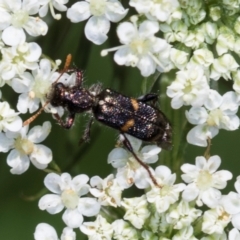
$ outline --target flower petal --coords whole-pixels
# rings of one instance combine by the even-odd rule
[[[62,190],[59,183],[60,183],[61,179],[59,175],[55,173],[50,173],[45,177],[44,181],[44,185],[52,192],[57,194],[61,194]]]
[[[39,169],[45,169],[47,166],[52,160],[52,150],[47,147],[43,145],[37,144],[36,146],[35,144],[34,150],[30,156],[30,159],[33,164]]]
[[[37,240],[51,239],[52,240],[58,240],[58,237],[56,231],[53,227],[48,224],[44,223],[39,223],[41,224],[38,224],[35,230],[34,235],[34,239]]]
[[[108,37],[107,36],[108,31],[109,33],[110,26],[110,22],[104,17],[98,17],[92,16],[88,21],[85,27],[85,34],[87,38],[95,44],[98,45],[100,45],[106,41]]]
[[[12,169],[10,170],[12,174],[21,174],[26,171],[29,167],[30,163],[29,159],[27,155],[20,154],[16,149],[13,149],[9,154],[7,158],[7,163]]]
[[[49,133],[50,133],[51,129],[51,123],[49,121],[45,121],[43,124],[43,126],[36,126],[31,129],[28,134],[28,139],[34,143],[39,143],[45,140]]]
[[[26,36],[22,28],[16,28],[12,26],[10,26],[4,30],[2,34],[2,39],[5,44],[11,46],[15,46],[25,42],[26,40]]]
[[[123,22],[125,23],[121,23],[118,27],[117,30],[117,34],[119,38],[121,43],[124,44],[129,44],[132,40],[137,34],[136,29],[132,23],[128,22]]]
[[[90,3],[83,1],[73,4],[67,11],[67,19],[68,17],[71,21],[71,22],[75,23],[83,21],[87,19],[91,16],[89,4]]]
[[[0,132],[0,152],[7,152],[11,149],[9,148],[12,148],[14,143],[14,139],[6,137],[5,133]]]
[[[110,20],[112,22],[118,22],[124,18],[128,12],[128,9],[124,9],[120,2],[118,1],[112,1],[114,2],[109,1],[106,6],[106,10],[105,14],[108,20]]]
[[[78,211],[85,216],[89,217],[97,215],[99,213],[101,205],[100,207],[100,205],[97,201],[96,199],[88,197],[84,197],[86,198],[80,198],[79,201],[78,207]]]
[[[81,225],[83,221],[83,217],[81,213],[79,213],[77,209],[66,209],[62,217],[63,220],[66,225],[71,228],[77,228],[81,226],[79,225]]]
[[[62,204],[61,197],[55,194],[47,194],[40,198],[38,205],[41,210],[45,210],[49,213],[51,214],[55,214],[61,212],[65,206]]]
[[[127,162],[127,160],[129,156],[128,152],[125,149],[121,148],[116,148],[114,149],[109,153],[107,162],[113,166],[115,168],[120,168],[125,166]]]
[[[28,22],[24,25],[24,29],[26,30],[29,35],[36,37],[41,35],[45,36],[48,30],[48,25],[42,20],[38,17],[29,17],[29,18]]]

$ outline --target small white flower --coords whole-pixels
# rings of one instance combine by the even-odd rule
[[[193,107],[188,111],[186,111],[186,116],[189,122],[193,124],[197,124],[199,125],[190,130],[187,136],[187,141],[192,144],[200,146],[207,146],[207,139],[209,138],[211,139],[218,134],[219,129],[225,129],[231,131],[236,130],[239,126],[240,122],[238,117],[236,114],[238,110],[238,98],[237,94],[231,91],[226,93],[222,96],[215,90],[209,90],[208,98],[205,100],[204,107]]]
[[[125,198],[124,199],[121,204],[125,209],[126,210],[125,214],[123,218],[126,220],[130,221],[133,226],[138,229],[141,229],[146,221],[150,215],[150,211],[148,209],[148,203],[145,195],[140,196],[142,197],[128,198],[129,199]]]
[[[211,67],[211,71],[210,78],[214,80],[219,80],[220,77],[222,77],[226,80],[231,79],[231,72],[232,72],[236,71],[239,66],[239,65],[231,54],[226,53],[226,54],[223,55],[216,59],[214,59],[214,61]]]
[[[201,21],[205,19],[206,15],[206,11],[203,9],[199,9],[197,13],[193,15],[191,11],[190,13],[189,16],[190,23],[194,24],[195,25],[196,25],[201,22]]]
[[[55,229],[50,225],[46,223],[41,223],[39,224],[38,224],[35,230],[34,235],[34,239],[37,240],[58,240],[58,237]]]
[[[112,174],[107,177],[108,178],[102,179],[97,176],[91,178],[90,183],[90,184],[92,187],[90,190],[91,194],[97,198],[101,205],[106,206],[111,206],[115,207],[120,206],[121,200],[122,190],[118,183],[116,179],[114,179],[114,175]]]
[[[38,44],[34,42],[30,43],[25,43],[15,46],[7,48],[4,48],[1,50],[2,54],[2,59],[0,62],[0,66],[1,78],[6,81],[12,79],[16,74],[20,75],[23,74],[26,69],[28,69],[32,70],[37,68],[38,66],[37,62],[42,53],[42,51]]]
[[[225,228],[231,220],[231,219],[230,215],[226,212],[222,206],[218,205],[215,209],[211,209],[207,211],[205,211],[203,217],[202,230],[204,233],[211,234],[215,233],[218,234],[223,234]]]
[[[113,231],[111,224],[108,223],[105,218],[104,218],[100,215],[98,215],[95,221],[96,222],[85,222],[80,226],[80,230],[85,234],[87,235],[89,240],[99,240],[101,239],[110,240],[112,239]]]
[[[202,31],[189,31],[187,36],[185,40],[184,39],[184,44],[188,47],[192,48],[193,49],[198,49],[201,44],[203,44],[204,40],[204,35]]]
[[[8,138],[13,140],[12,149],[7,158],[7,164],[13,168],[9,171],[14,174],[21,174],[26,171],[29,167],[31,161],[34,166],[39,169],[45,169],[52,160],[52,151],[47,147],[39,143],[46,139],[51,130],[51,122],[44,122],[42,126],[34,126],[28,133],[28,126],[23,127],[19,132],[6,132],[6,135]]]
[[[117,51],[114,55],[114,59],[117,64],[129,66],[136,67],[140,70],[142,75],[146,77],[154,73],[157,67],[164,69],[165,62],[162,64],[154,54],[158,54],[165,49],[169,47],[169,44],[164,39],[158,38],[154,36],[159,30],[159,24],[154,21],[145,20],[137,26],[136,19],[133,19],[133,23],[129,22],[124,22],[119,25],[117,30],[117,34],[120,40],[123,45],[102,51],[102,56],[104,56],[110,51]]]
[[[44,17],[46,16],[48,12],[48,8],[50,8],[50,11],[54,19],[58,20],[61,19],[61,14],[55,14],[54,8],[58,9],[57,10],[62,12],[67,10],[67,7],[64,5],[68,3],[68,0],[39,0],[38,2],[41,6],[39,10],[39,13],[40,17]]]
[[[217,21],[221,16],[221,8],[218,6],[213,6],[215,5],[211,6],[210,7],[209,16],[211,17],[213,21]]]
[[[191,63],[195,63],[193,64],[204,66],[206,68],[207,68],[213,63],[214,57],[212,52],[206,48],[200,48],[196,50],[193,53],[193,55],[191,59]]]
[[[186,38],[188,34],[188,29],[186,24],[182,21],[178,20],[179,21],[173,21],[173,22],[169,24],[165,23],[160,24],[160,30],[164,33],[164,37],[167,41],[168,42],[173,42],[178,41],[184,43],[184,41]]]
[[[175,203],[179,198],[179,196],[180,192],[184,190],[185,186],[186,185],[182,183],[173,185],[176,179],[176,174],[172,174],[169,168],[165,166],[160,166],[156,168],[155,173],[155,177],[158,183],[161,187],[161,188],[158,187],[154,185],[151,190],[146,193],[147,199],[147,201],[154,204],[158,213],[162,213],[166,211],[167,211],[171,204]]]
[[[128,9],[124,9],[119,1],[115,0],[88,0],[84,1],[78,2],[71,6],[67,11],[67,16],[71,21],[75,23],[83,21],[90,17],[85,27],[85,34],[87,38],[95,44],[100,45],[108,39],[107,34],[110,28],[110,22],[118,22],[126,16]]]
[[[208,44],[213,44],[218,36],[219,34],[219,29],[217,24],[212,22],[205,22],[207,23],[203,23],[201,26],[202,31],[204,32],[204,36],[205,40]]]
[[[115,148],[109,153],[108,158],[108,163],[111,163],[114,168],[118,168],[118,172],[116,178],[119,184],[123,189],[128,188],[134,184],[139,188],[143,189],[149,186],[151,181],[148,173],[145,168],[141,166],[130,152],[122,148]],[[155,163],[158,159],[158,155],[161,149],[155,145],[148,145],[144,147],[140,150],[141,145],[142,141],[129,135],[126,136],[130,142],[135,153],[144,163],[148,164]]]
[[[176,229],[182,229],[182,228],[190,226],[199,216],[201,216],[202,211],[195,208],[191,206],[190,205],[188,202],[182,200],[180,203],[173,205],[174,206],[169,208],[171,209],[166,214],[166,219],[168,223],[174,226],[173,228]]]
[[[39,208],[42,210],[47,210],[50,214],[54,214],[58,213],[63,210],[64,206],[66,209],[62,218],[66,225],[71,228],[77,228],[82,224],[83,220],[83,215],[88,217],[97,215],[100,209],[100,204],[94,198],[86,197],[81,197],[88,193],[90,187],[87,183],[89,179],[87,175],[83,174],[77,176],[72,179],[68,173],[64,173],[60,176],[54,173],[50,173],[44,178],[44,183],[47,188],[55,194],[47,194],[42,197],[39,201]]]
[[[117,220],[115,220],[112,224],[112,226],[114,233],[113,235],[114,239],[119,240],[129,239],[130,240],[138,240],[139,238],[136,229],[131,226],[130,224],[125,221],[121,219]]]
[[[28,72],[24,72],[21,76],[13,78],[12,83],[12,87],[16,93],[21,93],[18,100],[17,109],[22,113],[26,113],[28,109],[31,114],[39,108],[40,101],[43,106],[48,99],[47,95],[51,92],[53,81],[54,83],[61,73],[56,72],[58,65],[56,60],[56,66],[52,69],[50,61],[46,59],[42,59],[39,64],[38,68],[32,71],[32,74]],[[57,82],[64,82],[64,84],[69,84],[69,82],[75,80],[75,74],[70,75],[65,72]],[[49,104],[46,109],[49,112],[56,113],[57,111],[61,115],[60,108],[54,108]]]
[[[155,213],[150,216],[149,223],[149,227],[151,228],[152,232],[157,233],[161,232],[166,233],[169,229],[169,227],[172,228],[172,225],[169,224],[166,219],[166,214],[164,213],[158,213],[156,210]]]
[[[209,85],[207,79],[207,77],[205,76],[203,68],[195,65],[188,65],[187,68],[178,72],[177,73],[176,79],[172,83],[167,89],[167,95],[172,98],[171,105],[174,109],[177,109],[184,105],[200,106],[204,103],[209,91]]]
[[[37,14],[39,7],[39,1],[35,0],[27,1],[29,0],[1,0],[1,16],[0,25],[3,31],[2,35],[2,39],[4,43],[8,45],[13,46],[24,43],[26,39],[26,36],[23,29],[30,35],[35,37],[41,35],[46,35],[48,28],[47,24],[38,17],[32,17],[31,15]]]
[[[0,131],[9,131],[16,132],[20,130],[22,126],[22,121],[20,117],[18,115],[20,114],[11,109],[10,107],[8,103],[9,102],[0,102]]]
[[[188,57],[188,53],[187,53],[183,51],[181,51],[177,49],[171,48],[170,53],[170,58],[172,62],[175,66],[176,68],[180,69],[184,69],[186,66],[189,60]]]
[[[155,1],[148,0],[142,1],[144,0],[130,0],[129,5],[133,7],[141,14],[145,14],[146,17],[150,20],[157,20],[163,22],[167,21],[172,13],[177,10],[177,9],[179,6],[179,1],[175,0],[171,0]]]
[[[182,197],[185,200],[189,202],[195,200],[198,206],[202,206],[203,203],[212,208],[216,206],[218,202],[221,197],[221,192],[218,190],[225,188],[228,180],[232,178],[232,173],[226,170],[216,171],[220,165],[221,161],[220,156],[214,155],[216,156],[212,156],[207,160],[203,157],[196,157],[196,165],[188,164],[183,164],[181,169],[184,173],[181,178],[188,184],[183,192]]]
[[[234,48],[235,42],[235,38],[233,34],[231,33],[222,33],[218,35],[217,40],[216,49],[219,56],[223,55],[223,54],[228,52],[230,50],[231,52]]]
[[[224,10],[225,9],[231,14],[229,14],[230,16],[235,14],[239,9],[239,2],[237,0],[233,0],[230,2],[227,0],[223,0],[222,4],[223,3]]]

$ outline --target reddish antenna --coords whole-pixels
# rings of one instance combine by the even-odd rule
[[[52,83],[54,84],[61,78],[64,73],[68,71],[70,65],[72,60],[72,55],[70,54],[68,54],[65,61],[64,67],[61,71],[59,77]],[[41,114],[44,109],[49,103],[49,101],[47,101],[39,110],[38,112],[23,122],[23,126],[29,125],[32,122]]]

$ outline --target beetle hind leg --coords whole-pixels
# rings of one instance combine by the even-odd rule
[[[129,152],[131,152],[131,153],[140,165],[145,168],[148,173],[150,178],[154,184],[156,186],[160,188],[162,187],[157,183],[157,182],[156,178],[155,178],[150,170],[148,165],[143,162],[143,161],[139,159],[137,155],[135,153],[130,142],[127,138],[125,134],[123,133],[120,134],[123,136],[123,140],[122,142]]]

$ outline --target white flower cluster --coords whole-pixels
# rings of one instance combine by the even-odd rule
[[[234,29],[229,25],[222,22],[219,24],[218,19],[229,17],[238,11],[239,4],[236,0],[230,4],[226,1],[222,1],[221,7],[209,4],[204,5],[202,1],[184,1],[177,9],[184,17],[177,19],[172,19],[160,24],[160,29],[164,32],[164,36],[168,43],[172,43],[174,46],[177,42],[187,54],[187,60],[184,55],[179,59],[176,54],[171,56],[171,60],[179,70],[176,74],[175,80],[171,82],[167,89],[167,94],[171,99],[171,108],[178,109],[183,106],[190,106],[190,109],[186,111],[186,117],[189,122],[197,126],[190,130],[187,136],[188,143],[204,147],[207,146],[207,141],[217,135],[220,129],[232,131],[239,128],[239,118],[237,115],[240,94],[239,87],[239,66],[236,55],[239,55],[239,42],[240,40],[238,32],[239,27],[238,20],[236,20]],[[222,96],[212,87],[216,86],[216,81],[233,80],[233,87],[234,91],[227,92]],[[236,53],[233,56],[232,52]]]
[[[238,0],[216,2],[181,0],[130,0],[128,8],[133,7],[137,15],[127,16],[131,11],[117,0],[81,0],[67,8],[68,0],[0,0],[0,87],[8,87],[18,95],[17,113],[7,101],[0,100],[0,152],[7,153],[7,163],[12,174],[23,174],[29,167],[31,162],[38,169],[46,169],[53,158],[51,149],[41,144],[51,131],[51,123],[47,121],[40,126],[24,126],[20,114],[33,113],[48,102],[48,96],[53,84],[56,80],[71,84],[76,79],[67,73],[61,75],[57,71],[61,60],[52,61],[45,57],[40,46],[33,39],[47,34],[48,26],[44,19],[49,11],[56,21],[62,16],[54,11],[66,12],[67,19],[74,23],[87,20],[84,31],[87,39],[97,45],[103,44],[108,38],[111,23],[118,23],[116,34],[120,43],[111,48],[102,50],[100,55],[104,56],[115,50],[113,59],[119,65],[137,67],[143,77],[149,77],[157,71],[161,73],[175,72],[175,79],[168,84],[166,95],[171,98],[171,107],[175,110],[187,105],[185,115],[189,123],[195,125],[189,132],[187,136],[188,143],[204,147],[222,129],[232,131],[238,129],[240,122],[237,113],[240,103],[240,72],[239,68],[240,42],[240,4]],[[44,180],[45,187],[53,193],[40,197],[39,208],[53,214],[64,211],[62,218],[66,226],[61,235],[60,240],[75,240],[77,228],[91,240],[100,239],[121,239],[200,240],[233,240],[240,239],[240,176],[235,183],[236,191],[223,195],[221,191],[226,187],[228,181],[232,179],[232,174],[226,170],[217,171],[221,162],[220,156],[196,157],[196,165],[186,164],[181,165],[183,183],[176,183],[177,176],[168,167],[161,165],[154,169],[149,166],[149,172],[143,167],[157,162],[161,148],[150,144],[141,148],[142,141],[127,135],[135,154],[144,164],[139,163],[131,153],[120,147],[113,149],[108,156],[108,161],[116,170],[116,174],[111,174],[104,178],[97,176],[90,178],[84,173],[73,177],[68,173],[49,173]],[[35,240],[54,239],[59,239],[55,229],[46,223],[41,223],[36,228],[34,235]],[[143,195],[130,198],[122,198],[124,190],[134,187],[146,191]],[[220,95],[216,86],[224,80],[233,82],[232,90]],[[63,115],[63,108],[54,108],[49,104],[44,108],[48,112]],[[8,99],[3,89],[0,93],[1,99]],[[234,227],[230,231],[230,223]]]
[[[92,177],[90,181],[86,174],[81,174],[73,178],[67,173],[59,175],[52,173],[48,174],[44,181],[46,187],[53,193],[45,195],[39,200],[39,208],[53,214],[59,213],[65,208],[62,218],[66,225],[61,236],[69,235],[69,238],[61,239],[76,239],[74,229],[78,228],[90,239],[156,239],[163,235],[165,240],[176,239],[197,239],[201,240],[212,239],[227,239],[226,228],[230,222],[234,227],[229,233],[229,240],[239,239],[234,237],[240,235],[240,176],[236,181],[235,186],[237,191],[224,195],[220,192],[226,187],[228,181],[232,179],[232,174],[226,170],[217,171],[221,163],[220,157],[216,155],[207,159],[201,156],[196,158],[196,164],[183,164],[181,168],[183,172],[182,178],[185,183],[175,183],[176,177],[169,168],[163,165],[151,170],[157,182],[161,187],[154,185],[147,174],[143,175],[146,170],[139,166],[123,148],[115,148],[109,155],[109,162],[117,168],[116,177],[112,174],[103,179],[98,176]],[[141,141],[128,136],[129,141],[134,147],[137,156],[141,156],[145,162],[152,163],[156,162],[159,148],[152,146],[140,148]],[[56,232],[50,225],[42,223],[37,226],[34,236],[36,240],[45,239],[50,236],[54,239],[58,240]],[[121,198],[127,188],[131,187],[133,183],[139,188],[145,188],[145,194],[139,197],[127,198]],[[122,212],[123,218],[114,215],[107,207],[111,207]],[[84,217],[96,216],[95,221],[90,222],[84,221]]]
[[[51,130],[51,122],[46,122],[41,126],[35,126],[28,132],[29,126],[23,126],[22,120],[19,115],[27,112],[32,113],[38,109],[40,103],[44,104],[47,101],[46,96],[50,90],[52,82],[60,75],[56,71],[60,63],[59,59],[56,63],[51,63],[50,60],[44,58],[40,59],[42,52],[41,46],[34,42],[28,42],[27,39],[47,34],[48,26],[37,14],[43,17],[46,15],[49,6],[53,16],[57,16],[54,13],[54,7],[60,11],[66,11],[64,4],[58,1],[14,0],[0,0],[0,49],[1,53],[0,68],[0,86],[2,87],[6,84],[10,86],[14,92],[20,94],[16,108],[20,112],[16,112],[12,109],[7,101],[0,101],[0,124],[1,128],[0,139],[0,152],[10,152],[7,157],[7,163],[11,168],[11,173],[16,174],[21,174],[26,171],[29,167],[30,162],[39,169],[45,169],[52,160],[52,151],[40,143],[47,137]],[[61,111],[48,106],[48,110],[54,113]],[[70,76],[66,75],[61,78],[65,79]],[[4,95],[5,100],[7,96]]]

